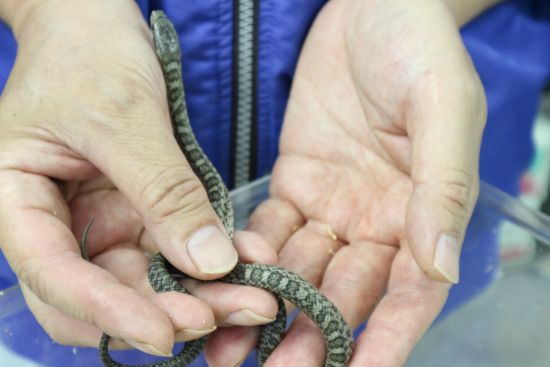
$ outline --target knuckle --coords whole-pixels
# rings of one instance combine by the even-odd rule
[[[145,208],[147,214],[154,221],[160,222],[176,213],[181,212],[188,214],[195,213],[202,208],[209,202],[205,191],[200,181],[190,173],[183,173],[181,167],[177,168],[167,169],[151,178],[148,178],[141,196],[144,200]]]
[[[13,262],[13,268],[19,279],[21,281],[28,286],[31,291],[40,299],[48,303],[45,296],[46,292],[45,291],[44,286],[40,280],[45,278],[41,276],[42,269],[37,263],[36,259],[32,258],[27,258],[17,262]]]
[[[55,304],[55,301],[48,290],[49,288],[47,282],[50,266],[46,264],[48,260],[46,260],[34,257],[27,257],[19,261],[13,263],[13,268],[19,279],[22,282],[29,288],[38,299],[47,304],[51,305]]]
[[[60,288],[53,289],[50,283],[51,278],[50,274],[52,268],[61,266],[65,263],[64,256],[54,256],[47,258],[29,257],[14,263],[13,268],[21,282],[23,282],[40,301],[55,308],[65,314],[70,315],[77,319],[87,321],[94,321],[94,307],[86,308],[76,308],[67,303],[63,296],[60,296]],[[71,296],[77,298],[80,303],[87,305],[92,305],[99,304],[95,300],[94,291],[87,289],[82,289],[82,291]]]
[[[449,212],[457,214],[464,218],[467,217],[471,210],[472,204],[477,198],[478,192],[477,185],[473,184],[475,182],[467,172],[459,170],[454,170],[446,175],[447,179],[444,180],[441,186],[442,193],[444,198],[443,205]]]

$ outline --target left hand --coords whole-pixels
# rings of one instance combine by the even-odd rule
[[[217,325],[258,325],[273,318],[277,310],[275,298],[261,289],[223,284],[203,284],[190,287],[195,296],[173,292],[155,293],[148,280],[147,270],[151,254],[161,251],[175,267],[196,279],[217,279],[231,271],[237,262],[238,252],[244,260],[270,261],[269,252],[261,251],[262,259],[246,254],[246,246],[262,246],[251,235],[237,235],[234,248],[209,201],[205,190],[174,139],[168,108],[165,83],[149,30],[134,0],[13,0],[0,0],[0,17],[11,26],[18,43],[17,59],[0,100],[0,248],[17,276],[29,309],[53,340],[61,344],[97,346],[103,331],[113,337],[111,347],[127,348],[131,346],[153,355],[170,355],[175,341],[190,340],[212,332]],[[78,244],[83,228],[93,215],[96,219],[87,242],[91,263],[83,259]]]
[[[458,281],[458,259],[462,240],[477,197],[479,149],[486,111],[483,88],[460,39],[458,28],[448,8],[439,0],[335,0],[328,3],[316,19],[301,54],[284,122],[279,155],[273,173],[269,199],[258,208],[251,218],[250,229],[263,235],[278,252],[280,265],[298,273],[314,284],[335,303],[353,329],[368,318],[368,326],[357,342],[350,366],[401,366],[445,303],[451,284]],[[301,314],[293,323],[284,340],[267,362],[267,366],[321,366],[324,360],[324,343],[320,332]],[[206,353],[210,366],[227,366],[242,361],[255,344],[258,330],[233,328],[220,331],[209,340]]]

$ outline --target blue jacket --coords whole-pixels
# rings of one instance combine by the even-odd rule
[[[269,173],[277,154],[278,138],[294,70],[301,45],[316,14],[325,0],[268,0],[240,1],[256,5],[251,9],[240,7],[238,12],[233,11],[233,2],[220,0],[189,1],[173,0],[139,0],[138,4],[147,18],[152,9],[163,8],[176,26],[182,42],[184,76],[191,121],[201,144],[226,181],[231,185]],[[482,145],[480,168],[483,179],[513,194],[518,193],[518,179],[529,163],[532,155],[531,128],[537,109],[540,94],[550,77],[550,5],[543,1],[503,2],[463,28],[462,35],[486,90],[489,110],[488,121]],[[453,288],[446,309],[451,309],[481,290],[492,278],[494,271],[486,271],[498,265],[498,250],[492,231],[481,232],[468,231],[461,259],[461,284]],[[15,43],[8,29],[0,24],[0,91],[6,81],[15,56]],[[0,286],[14,283],[16,278],[0,263]],[[68,350],[67,357],[73,362],[77,357],[82,366],[96,365],[86,352],[74,357]],[[242,82],[253,94],[240,93],[235,87]],[[238,105],[237,99],[249,99],[244,107]],[[249,76],[237,74],[243,68],[249,72]],[[237,13],[242,18],[236,28]],[[21,352],[32,353],[20,345]]]

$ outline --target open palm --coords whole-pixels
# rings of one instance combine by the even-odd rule
[[[327,4],[314,23],[300,57],[284,122],[278,158],[273,173],[269,199],[258,208],[251,218],[250,228],[264,236],[279,254],[279,264],[299,273],[314,284],[336,304],[353,328],[369,318],[368,326],[359,339],[351,362],[357,366],[400,366],[443,306],[451,283],[458,281],[458,256],[464,232],[477,196],[479,145],[485,117],[485,102],[483,90],[461,42],[457,27],[445,6],[440,1],[334,1]],[[322,336],[302,314],[293,324],[283,342],[268,361],[267,365],[322,366],[324,352]],[[224,352],[222,332],[209,343],[208,360],[214,361]]]

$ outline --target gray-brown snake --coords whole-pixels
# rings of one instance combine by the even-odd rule
[[[258,287],[267,290],[276,296],[279,307],[276,320],[269,324],[263,326],[257,350],[258,365],[261,366],[281,341],[285,331],[286,321],[286,310],[282,299],[285,298],[297,306],[318,326],[325,336],[327,351],[325,366],[336,367],[346,366],[351,356],[353,341],[351,330],[336,307],[313,286],[295,274],[279,267],[262,265],[244,264],[239,262],[229,274],[217,281]],[[187,112],[182,77],[180,48],[177,34],[172,24],[162,11],[154,11],[150,19],[156,51],[164,73],[171,117],[177,142],[194,172],[204,185],[210,202],[215,211],[222,221],[230,238],[233,239],[233,210],[226,186],[215,168],[206,156],[197,142],[191,127]],[[156,292],[175,291],[185,293],[189,293],[172,275],[182,274],[172,267],[159,252],[153,258],[150,264],[148,273],[150,282]],[[206,341],[206,336],[186,343],[180,352],[171,358],[148,364],[139,365],[139,367],[176,367],[187,366],[200,354]],[[104,333],[99,346],[100,357],[106,367],[126,367],[130,365],[115,362],[109,354],[108,345],[110,337]],[[81,243],[82,255],[87,259],[86,240],[91,222],[84,232]]]

